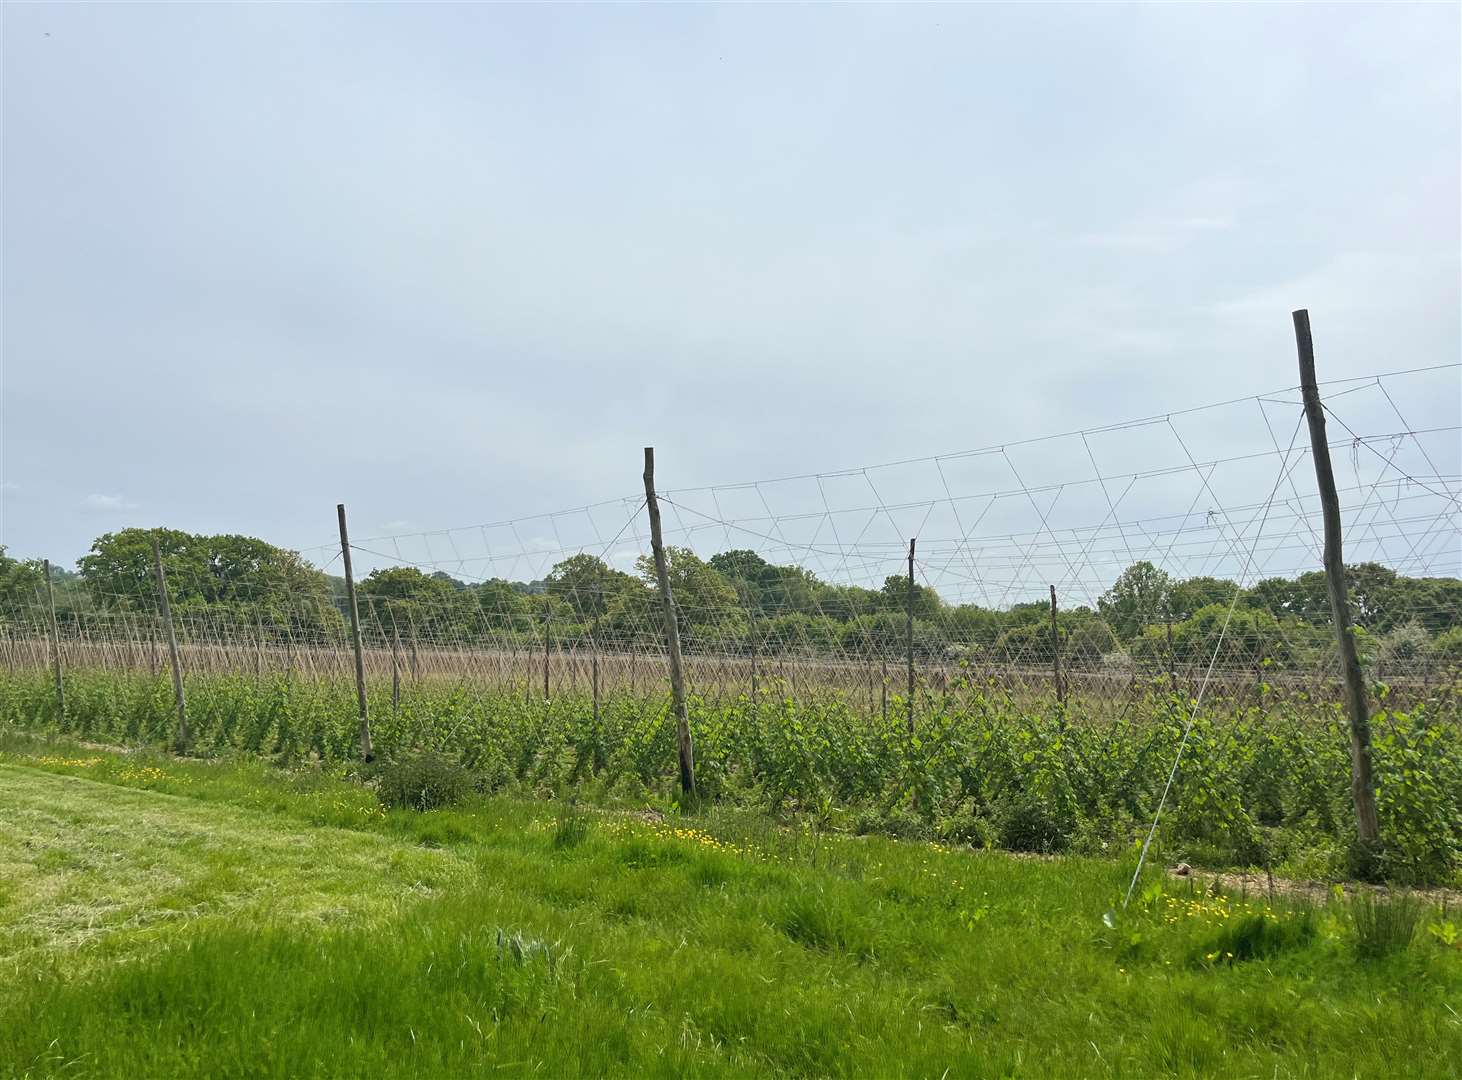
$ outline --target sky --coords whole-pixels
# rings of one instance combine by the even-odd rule
[[[853,469],[1079,430],[1289,387],[1296,381],[1291,308],[1310,309],[1322,380],[1457,363],[1462,352],[1462,28],[1457,5],[829,6],[4,5],[3,16],[3,459],[0,463],[0,540],[15,555],[75,561],[98,534],[134,525],[254,534],[292,548],[328,552],[341,500],[359,537],[510,520],[636,494],[644,445],[656,446],[660,486],[672,489]],[[1443,429],[1422,446],[1439,476],[1456,476],[1462,383],[1455,368],[1394,384],[1409,430]],[[1183,423],[1195,455],[1242,455],[1270,436],[1196,413]],[[1091,475],[1078,445],[1046,462],[1022,458],[1020,484]],[[1268,489],[1267,470],[1204,502],[1259,503]],[[916,499],[917,482],[886,475],[875,496],[885,504]],[[1362,434],[1397,431],[1400,420],[1382,410],[1356,417]],[[1183,512],[1189,494],[1172,490],[1132,513]],[[802,486],[769,519],[833,497]],[[922,523],[889,519],[889,546]],[[513,532],[525,546],[557,523]]]

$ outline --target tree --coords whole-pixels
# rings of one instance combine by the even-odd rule
[[[414,567],[391,567],[372,571],[358,586],[359,610],[363,621],[385,637],[401,634],[409,628],[437,639],[453,640],[463,635],[462,619],[465,609],[461,595],[451,582],[435,575],[428,575]]]
[[[1130,642],[1149,624],[1161,620],[1167,608],[1172,583],[1169,575],[1148,561],[1139,561],[1124,570],[1112,587],[1098,599],[1099,611],[1119,639]]]
[[[198,535],[170,529],[130,528],[98,537],[79,563],[82,580],[98,605],[116,610],[155,611],[157,595],[151,543],[156,535],[167,570],[170,599],[179,613],[208,610],[212,616],[248,625],[265,620],[275,625],[315,628],[336,626],[340,620],[333,606],[329,579],[295,553],[252,537],[237,535]]]
[[[1239,607],[1229,614],[1229,603],[1216,603],[1201,609],[1188,619],[1173,625],[1172,640],[1174,658],[1180,663],[1202,667],[1215,658],[1220,667],[1254,667],[1266,660],[1285,666],[1294,660],[1293,647],[1276,619],[1267,611]],[[1133,656],[1157,667],[1165,666],[1168,658],[1166,634],[1162,626],[1150,626],[1133,642]]]
[[[18,560],[8,556],[4,546],[0,544],[0,619],[13,620],[24,618],[39,611],[45,596],[45,575],[41,563],[36,560]]]
[[[631,575],[615,569],[596,556],[581,553],[559,562],[552,569],[545,580],[548,595],[565,602],[579,621],[587,623],[605,617],[616,596],[643,588],[643,584]]]
[[[746,610],[752,613],[799,613],[813,615],[823,615],[819,602],[819,593],[826,588],[813,573],[801,567],[772,565],[754,551],[736,549],[712,556],[708,564],[734,584]]]
[[[909,605],[909,581],[907,575],[899,574],[888,576],[880,593],[882,609],[886,611],[907,612]],[[913,589],[913,609],[915,618],[931,619],[937,616],[943,608],[943,602],[934,589],[915,582]]]
[[[700,559],[690,549],[666,545],[667,576],[677,612],[683,641],[704,646],[713,642],[729,643],[745,635],[747,621],[741,601],[731,580]],[[636,567],[654,595],[659,595],[653,559],[646,554],[637,560]],[[653,611],[660,610],[657,603]]]
[[[1213,604],[1231,604],[1238,587],[1234,582],[1209,576],[1201,576],[1187,579],[1172,585],[1169,592],[1167,614],[1175,621],[1181,622],[1189,618],[1200,609]]]

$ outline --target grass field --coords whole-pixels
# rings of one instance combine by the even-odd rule
[[[685,818],[579,810],[559,804],[493,798],[430,814],[381,810],[369,789],[317,771],[283,772],[255,762],[186,762],[110,752],[10,734],[0,754],[0,1076],[580,1075],[1115,1076],[1455,1076],[1462,1067],[1462,952],[1452,943],[1457,913],[1429,910],[1414,943],[1377,959],[1361,959],[1344,905],[1289,906],[1193,893],[1191,884],[1151,873],[1130,912],[1107,921],[1132,861],[1050,860],[777,828],[758,815],[720,810]]]

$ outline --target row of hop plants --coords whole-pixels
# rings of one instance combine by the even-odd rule
[[[791,814],[837,808],[846,827],[1035,852],[1121,852],[1147,827],[1181,736],[1189,703],[1153,687],[1122,710],[1096,717],[1052,703],[1015,701],[976,689],[927,703],[910,737],[897,697],[885,716],[837,699],[795,702],[770,692],[725,703],[689,702],[701,796]],[[1338,703],[1299,695],[1232,704],[1196,717],[1160,830],[1166,854],[1200,864],[1285,867],[1315,876],[1343,873],[1352,829],[1347,723]],[[387,758],[430,751],[463,766],[479,791],[512,789],[563,794],[591,788],[610,798],[670,797],[676,774],[675,734],[666,698],[611,695],[601,702],[596,721],[588,699],[526,700],[522,692],[440,683],[404,685],[396,708],[385,684],[370,688],[374,747]],[[1456,693],[1374,716],[1375,767],[1386,845],[1381,872],[1408,885],[1462,880],[1462,730]],[[192,754],[251,754],[283,762],[349,763],[358,754],[354,684],[276,676],[200,675],[186,679]],[[169,744],[176,720],[168,677],[84,671],[67,674],[65,717],[61,717],[47,672],[0,672],[0,725],[57,731],[102,743]]]

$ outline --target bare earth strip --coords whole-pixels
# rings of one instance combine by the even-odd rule
[[[368,833],[302,826],[260,812],[0,764],[0,984],[12,982],[11,976],[47,960],[84,966],[88,961],[128,953],[199,919],[267,913],[271,920],[387,919],[403,904],[452,883],[468,866],[457,856]]]

